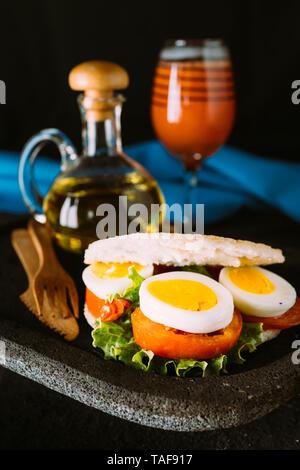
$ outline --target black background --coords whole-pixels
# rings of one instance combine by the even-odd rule
[[[76,93],[69,89],[67,79],[70,69],[82,61],[96,59],[116,61],[128,70],[131,80],[123,115],[123,140],[125,145],[153,138],[149,114],[152,77],[158,53],[164,39],[178,37],[222,37],[228,44],[231,51],[235,74],[237,97],[237,119],[229,144],[264,156],[298,161],[299,149],[298,129],[300,122],[300,107],[291,103],[291,82],[300,78],[300,32],[299,25],[300,3],[287,1],[278,4],[266,1],[187,1],[183,2],[159,1],[124,2],[65,0],[15,1],[1,0],[1,16],[0,41],[1,46],[0,77],[7,84],[7,104],[0,107],[0,149],[20,150],[25,142],[32,134],[45,127],[57,127],[66,132],[76,145],[80,147],[80,119],[76,101]]]

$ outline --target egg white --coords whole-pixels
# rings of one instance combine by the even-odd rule
[[[118,278],[106,279],[102,279],[95,275],[92,271],[90,265],[84,269],[82,274],[82,278],[85,285],[91,292],[101,299],[108,299],[112,296],[119,294],[122,298],[122,294],[131,286],[132,282],[127,276]],[[144,267],[138,271],[142,277],[147,278],[153,274],[153,265],[144,266]]]
[[[86,304],[84,306],[84,312],[83,312],[86,319],[89,325],[94,329],[96,326],[97,317],[96,319],[89,311]]]
[[[167,326],[191,333],[210,333],[226,327],[232,322],[234,307],[232,294],[219,283],[207,276],[196,273],[178,271],[151,276],[142,283],[139,294],[140,298],[140,308],[143,314],[153,321]],[[213,290],[217,297],[217,304],[211,309],[200,311],[187,310],[175,307],[160,300],[151,294],[148,289],[149,284],[154,281],[165,280],[171,279],[181,279],[201,282]]]
[[[235,306],[244,314],[260,317],[276,317],[282,315],[292,307],[296,300],[296,292],[293,286],[280,276],[270,271],[254,265],[254,267],[269,279],[274,285],[275,289],[272,293],[266,294],[256,294],[245,291],[234,284],[230,279],[228,273],[230,268],[226,267],[220,271],[219,282],[230,291],[233,297]]]

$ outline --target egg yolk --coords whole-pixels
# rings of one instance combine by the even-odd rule
[[[128,276],[128,269],[133,266],[138,273],[143,267],[143,266],[137,263],[107,263],[97,262],[93,264],[92,263],[91,268],[92,272],[98,277],[105,280],[109,279],[120,278]]]
[[[172,306],[186,310],[201,311],[210,309],[217,304],[217,297],[214,291],[205,285],[197,281],[182,279],[172,279],[168,280],[152,281],[148,286],[148,291],[156,298]]]
[[[230,268],[228,272],[228,276],[230,280],[234,285],[243,290],[250,293],[259,294],[269,294],[275,291],[275,287],[273,284],[265,275],[255,268],[251,267],[242,267],[238,268]]]

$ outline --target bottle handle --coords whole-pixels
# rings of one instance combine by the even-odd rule
[[[33,169],[35,160],[41,149],[49,142],[55,143],[60,153],[61,159],[61,168],[63,172],[67,167],[69,162],[73,161],[78,158],[77,155],[76,150],[69,138],[58,129],[44,129],[32,137],[25,145],[22,151],[19,166],[19,174],[18,176],[19,184],[23,199],[25,204],[36,219],[41,222],[45,222],[45,217],[43,214],[42,204],[43,198],[38,189],[34,179],[34,173]]]

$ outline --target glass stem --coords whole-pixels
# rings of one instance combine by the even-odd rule
[[[185,204],[191,204],[195,202],[195,191],[197,187],[198,181],[198,171],[196,170],[185,170],[185,174],[184,178],[185,182]]]
[[[184,203],[184,204],[188,204],[188,205],[185,210],[186,211],[189,218],[193,218],[193,208],[197,201],[198,176],[198,169],[196,170],[188,170],[186,169],[184,173],[185,194]]]
[[[193,219],[194,208],[197,201],[198,174],[198,169],[196,170],[185,170],[184,176],[185,188],[185,195],[184,204],[188,205],[184,207],[184,219],[186,222]]]
[[[199,161],[199,158],[197,158],[197,163],[194,165],[185,167],[184,172],[185,197],[184,202],[185,205],[184,210],[184,216],[183,220],[186,228],[190,231],[192,230],[194,220],[197,212],[196,207],[198,200],[197,196],[198,186],[198,172],[201,166],[202,162]]]

